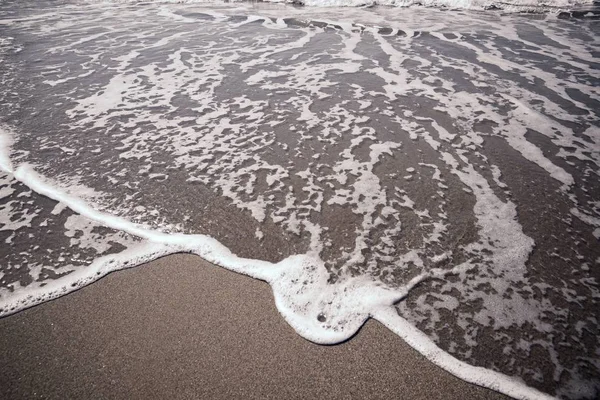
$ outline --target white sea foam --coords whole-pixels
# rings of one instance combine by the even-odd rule
[[[535,11],[539,12],[550,11],[570,10],[574,7],[582,5],[591,5],[594,0],[266,0],[266,2],[277,3],[282,3],[299,4],[311,7],[361,7],[378,5],[382,6],[401,7],[421,6],[460,9],[486,10],[491,8],[500,9],[507,11]],[[218,3],[218,0],[148,0],[152,2],[165,3],[196,3],[203,4]],[[137,2],[140,0],[112,0],[116,2],[128,2],[133,1]],[[236,0],[243,3],[246,0]]]
[[[5,131],[0,131],[0,169],[8,173],[13,173],[13,167],[10,155],[12,144],[12,135]],[[0,127],[1,130],[5,128]]]
[[[139,265],[165,255],[181,252],[193,253],[227,269],[266,281],[271,285],[278,310],[290,325],[302,336],[316,343],[327,344],[339,343],[353,336],[369,317],[377,319],[397,334],[404,338],[409,344],[433,362],[461,379],[522,399],[540,399],[551,398],[513,378],[486,369],[469,366],[439,349],[427,336],[413,327],[394,311],[393,305],[407,294],[411,287],[423,280],[426,276],[417,276],[403,289],[391,289],[369,278],[351,278],[332,284],[328,284],[328,274],[321,260],[310,255],[293,256],[276,264],[255,260],[239,258],[214,239],[203,235],[167,234],[150,230],[119,217],[98,211],[80,199],[72,197],[40,176],[29,165],[21,165],[13,172],[16,178],[36,192],[63,204],[80,215],[108,227],[126,232],[145,239],[143,243],[132,247],[116,255],[105,256],[94,261],[88,268],[75,271],[63,278],[52,281],[42,287],[24,288],[2,298],[0,317],[63,295],[88,284],[113,271]],[[4,144],[0,151],[1,156],[9,160],[11,136],[4,130],[0,130],[0,138]],[[431,271],[432,275],[441,276],[449,271]]]

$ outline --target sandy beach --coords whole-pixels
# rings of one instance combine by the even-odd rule
[[[467,384],[430,363],[379,323],[370,320],[351,341],[335,346],[320,346],[307,341],[296,334],[278,314],[268,284],[214,266],[193,255],[173,255],[136,268],[114,273],[74,293],[0,320],[0,368],[3,372],[0,384],[0,397],[5,399],[62,398],[315,398],[499,399],[505,397],[486,389]]]

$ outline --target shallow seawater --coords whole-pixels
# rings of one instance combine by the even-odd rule
[[[94,279],[94,261],[116,256],[106,271],[134,264],[124,256],[151,241],[141,230],[119,228],[127,221],[164,235],[199,234],[214,238],[239,257],[281,264],[299,254],[318,261],[324,281],[294,274],[292,295],[321,310],[312,322],[332,331],[344,330],[343,310],[352,309],[372,287],[398,293],[396,312],[429,336],[438,346],[460,360],[519,378],[543,392],[567,398],[596,398],[600,392],[600,76],[600,22],[594,19],[421,8],[315,9],[249,4],[161,4],[3,1],[0,6],[0,141],[6,159],[0,158],[0,312],[6,315],[51,296],[44,292],[65,283],[63,294]],[[97,218],[27,184],[32,177],[118,220]],[[325,286],[363,294],[316,304],[305,296]],[[17,302],[20,293],[35,293],[37,297]],[[295,312],[308,314],[308,306],[295,306]]]

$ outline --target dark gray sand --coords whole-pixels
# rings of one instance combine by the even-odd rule
[[[27,310],[0,320],[0,399],[35,398],[386,398],[409,399],[500,399],[505,397],[489,390],[465,383],[427,361],[398,337],[375,321],[369,321],[352,340],[337,346],[319,346],[305,340],[296,334],[278,314],[268,284],[218,268],[195,256],[173,255],[134,269],[114,273],[72,294]]]

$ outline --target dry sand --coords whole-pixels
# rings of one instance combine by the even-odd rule
[[[505,397],[491,391],[465,383],[432,364],[377,322],[370,320],[353,340],[334,346],[320,346],[307,341],[296,334],[277,312],[269,286],[265,283],[218,268],[195,256],[173,255],[134,269],[114,273],[74,293],[0,320],[0,399],[30,398],[336,398],[453,399],[499,399]]]

